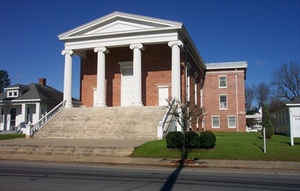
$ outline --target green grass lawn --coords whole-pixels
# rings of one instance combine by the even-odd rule
[[[214,149],[207,150],[203,149],[195,149],[188,152],[188,159],[218,159],[241,160],[257,160],[300,161],[300,138],[295,139],[295,146],[292,147],[289,145],[290,141],[289,137],[284,136],[280,135],[274,135],[271,140],[267,140],[267,152],[265,155],[263,152],[263,140],[257,134],[253,133],[216,133],[216,139],[217,137],[216,145]],[[132,156],[135,157],[142,157],[165,158],[180,158],[181,154],[179,150],[173,149],[166,149],[166,140],[160,140],[148,142],[136,148]]]
[[[23,138],[26,136],[23,134],[0,134],[0,140],[12,139],[17,138]]]

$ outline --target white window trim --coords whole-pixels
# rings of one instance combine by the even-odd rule
[[[156,88],[169,88],[171,86],[167,84],[163,85],[165,84],[161,84],[156,86],[158,87]]]
[[[229,115],[227,116],[228,128],[236,128],[237,126],[237,117],[234,115]],[[228,124],[231,124],[229,122],[229,118],[231,117],[235,117],[235,125],[236,126],[232,127]]]
[[[228,80],[227,79],[227,75],[219,75],[218,78],[218,84],[219,88],[227,88],[227,84]],[[226,81],[226,86],[222,87],[220,85],[220,79],[221,77],[225,77]]]
[[[7,98],[14,98],[19,96],[19,90],[8,90],[7,93]],[[8,95],[11,93],[13,95]],[[16,95],[13,94],[16,93]]]
[[[212,115],[211,118],[211,127],[215,129],[220,128],[220,121],[221,123],[220,116],[218,115]],[[213,124],[213,118],[216,117],[219,119],[219,126],[218,127],[214,127]]]
[[[220,94],[219,97],[219,110],[228,110],[228,95],[224,94]],[[226,96],[226,107],[224,108],[221,107],[221,98],[220,100],[221,96]]]

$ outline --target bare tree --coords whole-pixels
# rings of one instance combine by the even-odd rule
[[[283,103],[282,100],[277,97],[272,97],[270,100],[269,108],[269,112],[271,113],[279,111],[283,108],[285,107],[284,101]]]
[[[189,102],[185,103],[181,103],[181,102],[171,99],[169,100],[168,101],[168,107],[171,108],[170,113],[170,115],[174,116],[175,118],[176,123],[180,126],[183,132],[184,138],[184,143],[181,150],[182,158],[182,160],[185,160],[187,156],[187,151],[188,153],[185,143],[186,143],[185,138],[186,138],[185,135],[189,128],[189,125],[192,119],[195,118],[203,116],[204,111],[203,108],[202,108],[195,106],[191,107]]]
[[[290,64],[284,64],[279,67],[274,73],[273,80],[273,85],[275,86],[276,90],[276,95],[280,98],[284,98],[290,100],[291,100],[295,97],[296,97],[300,96],[300,66],[293,62],[288,63]]]
[[[249,86],[247,85],[245,89],[246,105],[246,111],[250,111],[252,108],[252,103],[255,98],[255,86]]]
[[[260,106],[261,106],[268,102],[269,100],[269,96],[270,98],[271,91],[269,86],[263,82],[261,82],[261,83],[257,85],[256,90],[255,92],[257,101],[259,105]]]

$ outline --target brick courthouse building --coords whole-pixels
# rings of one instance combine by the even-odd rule
[[[222,131],[245,131],[245,90],[244,86],[247,64],[243,62],[204,64],[190,36],[182,23],[118,12],[114,12],[108,15],[59,35],[59,39],[64,42],[65,48],[62,53],[65,57],[64,96],[67,108],[72,106],[72,55],[80,56],[81,63],[80,82],[80,99],[83,105],[89,107],[97,107],[136,106],[140,107],[149,106],[165,106],[168,98],[174,98],[182,102],[188,101],[199,108],[204,108],[204,117],[193,119],[192,129],[197,130],[206,130],[210,129]]]

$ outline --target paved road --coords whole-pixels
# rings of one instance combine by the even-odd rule
[[[115,166],[107,166],[91,164],[66,164],[22,162],[16,162],[0,161],[0,191],[33,190],[43,191],[54,190],[73,190],[71,191],[82,190],[86,191],[95,190],[106,190],[110,191],[115,190],[125,191],[164,190],[187,190],[191,191],[196,190],[231,190],[229,191],[239,190],[300,190],[300,172],[286,171],[265,171],[261,170],[223,169],[176,168],[172,168]]]

